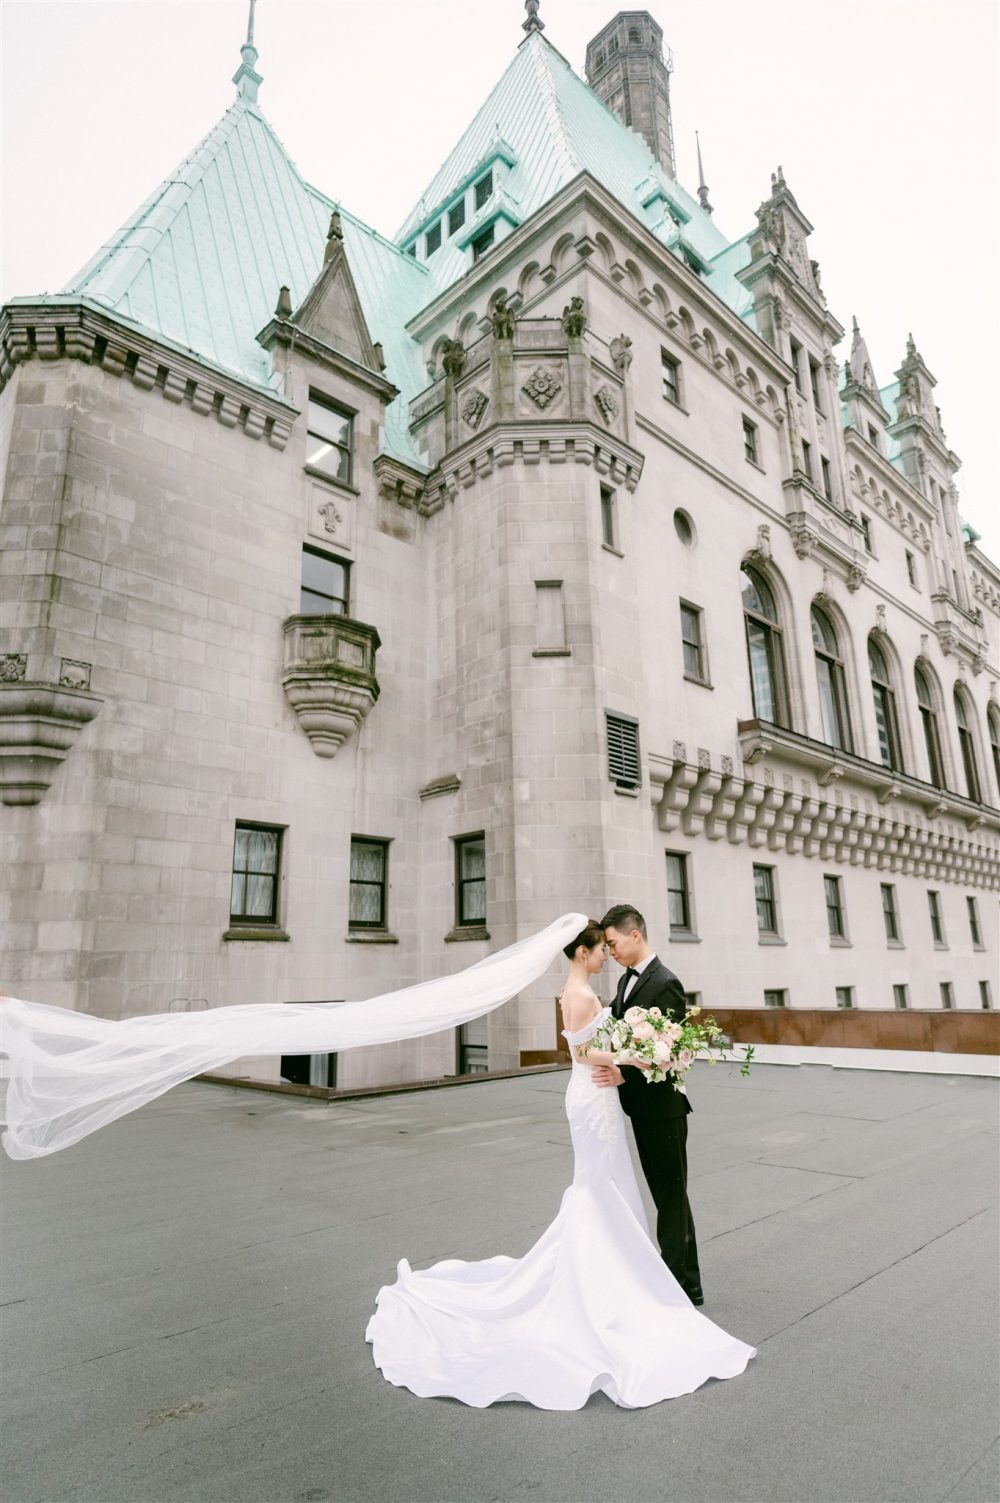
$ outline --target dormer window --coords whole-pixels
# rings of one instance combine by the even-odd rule
[[[435,253],[441,246],[442,238],[442,230],[441,221],[439,221],[427,231],[425,244],[426,254],[428,257]]]
[[[465,202],[464,198],[450,208],[448,215],[448,233],[449,237],[455,234],[458,230],[465,222],[466,215]]]
[[[872,447],[878,450],[879,448],[878,433],[874,425],[868,424],[868,440]]]
[[[475,210],[482,208],[493,194],[493,172],[491,168],[475,185]]]
[[[474,263],[483,257],[494,243],[495,239],[495,223],[491,223],[471,241],[472,254]]]

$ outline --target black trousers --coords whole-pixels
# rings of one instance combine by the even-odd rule
[[[687,1195],[687,1115],[673,1117],[633,1117],[631,1121],[641,1165],[657,1211],[656,1234],[663,1261],[688,1294],[700,1291],[701,1283],[694,1223]]]

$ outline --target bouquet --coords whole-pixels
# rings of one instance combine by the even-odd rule
[[[685,1078],[698,1057],[707,1057],[712,1066],[725,1057],[728,1043],[714,1018],[709,1016],[700,1021],[701,1008],[692,1005],[680,1023],[657,1008],[630,1007],[621,1019],[611,1017],[596,1031],[592,1041],[594,1047],[611,1052],[615,1065],[632,1065],[642,1069],[648,1083],[658,1083],[670,1078],[675,1089],[686,1094]],[[740,1075],[748,1076],[754,1051],[752,1046],[746,1045]]]

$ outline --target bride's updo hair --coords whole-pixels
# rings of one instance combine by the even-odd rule
[[[567,959],[571,961],[575,958],[575,952],[582,944],[589,950],[604,941],[604,931],[599,922],[593,919],[588,919],[587,925],[573,941],[565,947],[563,952]]]

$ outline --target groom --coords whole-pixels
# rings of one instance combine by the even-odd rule
[[[692,1110],[686,1095],[675,1090],[670,1080],[649,1084],[638,1067],[594,1066],[593,1079],[600,1086],[617,1086],[623,1111],[630,1118],[642,1168],[657,1210],[656,1232],[662,1258],[694,1305],[704,1305],[693,1220],[687,1196],[687,1114]],[[625,968],[612,1006],[615,1017],[621,1018],[630,1006],[656,1007],[679,1022],[687,1012],[685,995],[677,977],[661,963],[648,943],[644,918],[633,906],[621,903],[608,910],[601,922],[611,956]]]

